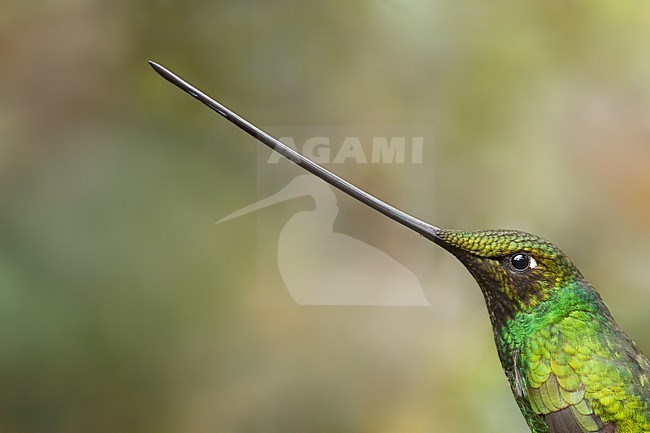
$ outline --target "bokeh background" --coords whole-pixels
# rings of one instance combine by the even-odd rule
[[[336,170],[395,205],[441,226],[470,229],[508,227],[535,232],[558,243],[600,290],[618,320],[646,353],[650,353],[650,252],[650,4],[640,1],[434,1],[400,0],[304,2],[298,1],[44,1],[2,2],[0,29],[0,430],[8,432],[150,432],[219,433],[354,432],[526,432],[499,365],[481,293],[464,269],[454,260],[414,234],[339,195],[338,230],[381,248],[410,268],[419,277],[432,307],[306,307],[287,301],[274,261],[261,259],[257,241],[260,227],[275,234],[292,212],[281,206],[215,227],[217,219],[258,199],[258,147],[232,126],[159,78],[145,62],[150,58],[165,64],[260,125],[434,127],[436,145],[426,147],[422,166],[345,164]],[[279,163],[279,176],[299,174],[298,168]],[[292,204],[307,210],[314,205],[305,197]]]

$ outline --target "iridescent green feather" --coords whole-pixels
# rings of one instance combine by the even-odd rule
[[[594,288],[590,286],[570,260],[554,245],[538,237],[521,232],[498,230],[474,232],[442,230],[442,245],[459,258],[477,280],[484,294],[493,326],[499,355],[517,402],[532,431],[538,433],[553,431],[576,431],[565,426],[568,421],[584,432],[613,431],[620,433],[650,433],[650,363],[618,326]],[[509,267],[508,258],[517,253],[526,253],[535,263],[524,273]],[[553,425],[560,415],[561,423]]]
[[[504,346],[499,351],[519,350],[521,374],[526,382],[527,396],[535,413],[545,414],[571,406],[575,417],[586,431],[598,431],[599,426],[590,415],[597,415],[603,423],[615,422],[619,433],[634,433],[650,431],[650,389],[647,384],[637,383],[635,378],[650,371],[646,358],[631,359],[630,354],[639,354],[635,346],[617,327],[593,290],[588,286],[576,283],[557,290],[556,296],[531,311],[517,314],[502,330]]]

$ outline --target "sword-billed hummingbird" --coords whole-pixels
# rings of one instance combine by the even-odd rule
[[[589,284],[569,258],[553,244],[537,236],[515,230],[464,231],[439,228],[411,216],[378,199],[311,161],[258,128],[158,64],[150,62],[151,66],[163,77],[185,91],[270,148],[347,194],[432,241],[458,258],[476,280],[484,296],[493,329],[498,354],[515,399],[532,432],[537,433],[631,433],[650,432],[650,362],[617,324],[595,288]]]

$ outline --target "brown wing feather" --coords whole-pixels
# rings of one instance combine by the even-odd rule
[[[594,431],[586,430],[576,419],[575,412],[569,407],[557,411],[548,413],[544,417],[550,433],[616,433],[617,430],[614,424],[608,423],[603,425],[599,418],[595,415],[590,415],[593,420],[597,424],[599,429]]]
[[[549,429],[549,433],[589,433],[576,421],[569,407],[561,410],[545,415],[545,419]]]

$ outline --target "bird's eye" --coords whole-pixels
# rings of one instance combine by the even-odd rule
[[[513,255],[510,259],[510,263],[513,269],[520,271],[526,271],[524,270],[535,268],[537,265],[536,261],[531,256],[522,253],[518,253]]]

